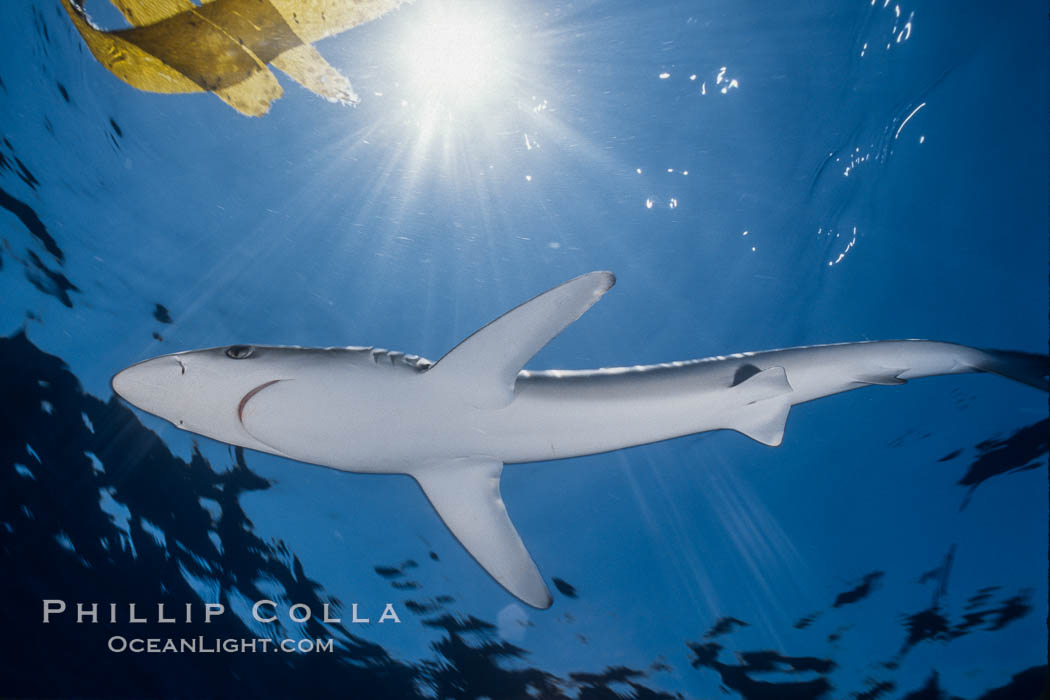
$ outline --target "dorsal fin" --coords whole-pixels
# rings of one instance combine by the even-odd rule
[[[426,375],[434,380],[445,382],[467,402],[479,408],[502,408],[513,400],[516,377],[527,361],[551,340],[592,306],[616,282],[612,272],[596,271],[575,278],[541,294],[502,315],[464,340],[440,360]]]

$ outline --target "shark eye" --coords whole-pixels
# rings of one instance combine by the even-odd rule
[[[225,354],[232,359],[246,359],[251,357],[254,352],[254,348],[249,345],[234,345],[225,350]]]

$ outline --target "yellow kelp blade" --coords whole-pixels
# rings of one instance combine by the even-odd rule
[[[189,0],[110,0],[135,27],[107,32],[94,26],[80,7],[63,0],[64,7],[94,55],[107,69],[137,89],[165,93],[211,91],[243,114],[257,116],[267,113],[270,103],[281,96],[282,88],[266,65],[271,63],[308,89],[329,100],[346,103],[358,101],[348,81],[313,48],[309,43],[375,18],[398,6],[402,0],[213,0],[198,7]]]
[[[274,35],[274,43],[280,49],[280,55],[270,58],[266,47],[256,43],[246,43],[247,48],[309,90],[330,101],[342,103],[357,103],[359,99],[346,77],[328,63],[311,44],[319,40],[375,19],[400,6],[405,0],[261,0],[268,8],[257,8],[258,13],[269,16],[269,7],[279,13],[287,26],[302,44],[291,48],[281,48],[286,45],[281,36]],[[205,0],[202,9],[222,8],[220,14],[225,15],[233,11],[240,13],[245,8],[235,7],[236,0]],[[256,16],[250,15],[253,21],[259,22]],[[270,23],[271,30],[277,25]],[[125,2],[129,0],[111,0]]]
[[[251,74],[246,80],[231,86],[212,90],[213,93],[228,105],[244,115],[257,117],[265,115],[269,110],[271,103],[282,96],[283,90],[271,71],[264,69]]]
[[[182,12],[153,24],[112,32],[157,57],[205,90],[227,92],[244,83],[240,90],[249,90],[251,94],[234,103],[234,107],[251,114],[265,113],[271,101],[280,97],[282,90],[266,64],[282,52],[302,43],[266,0],[219,0],[208,5]]]
[[[359,102],[359,98],[351,86],[347,78],[329,64],[311,44],[304,44],[286,51],[271,61],[271,66],[280,70],[305,88],[330,101],[346,104]]]
[[[145,26],[115,31],[103,31],[94,27],[80,9],[63,0],[67,11],[94,56],[110,71],[133,87],[150,92],[171,93],[210,91],[239,112],[251,116],[261,116],[268,111],[270,103],[281,96],[283,90],[263,61],[245,48],[232,33],[206,16],[201,16],[195,8]],[[231,30],[242,29],[246,23],[234,14]],[[271,10],[271,18],[280,24],[284,21]],[[140,8],[128,6],[132,13]]]
[[[268,0],[302,40],[307,43],[312,43],[377,18],[401,5],[404,0]],[[215,0],[216,3],[225,1]]]
[[[101,64],[126,83],[141,90],[162,93],[186,93],[202,91],[202,87],[196,84],[177,70],[167,65],[160,59],[144,51],[134,44],[110,32],[100,30],[93,26],[80,9],[73,6],[69,0],[61,0],[74,25],[85,41],[90,51]]]
[[[329,101],[343,103],[356,103],[360,100],[346,77],[328,63],[311,43],[375,19],[400,6],[405,0],[262,0],[281,15],[288,27],[302,43],[298,47],[283,49],[278,57],[268,58],[264,51],[258,51],[260,58],[286,74],[301,85]],[[224,6],[236,0],[205,0],[205,7],[223,6],[223,13],[230,11]],[[248,44],[249,49],[257,51],[256,44]]]
[[[111,0],[111,4],[115,6],[132,26],[141,26],[154,23],[184,11],[193,9],[197,6],[190,0]]]
[[[397,7],[406,0],[260,0],[274,6],[294,30],[301,40],[309,44],[376,18]],[[109,0],[133,26],[141,26],[162,20],[184,11],[196,9],[197,5],[191,0]],[[202,0],[201,5],[211,4],[219,0]]]

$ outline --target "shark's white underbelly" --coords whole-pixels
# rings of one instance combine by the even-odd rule
[[[720,420],[718,392],[703,383],[694,372],[679,371],[662,377],[625,377],[594,376],[588,379],[552,378],[519,380],[515,401],[504,410],[492,413],[482,419],[481,428],[492,453],[506,463],[537,461],[594,454],[724,427]]]

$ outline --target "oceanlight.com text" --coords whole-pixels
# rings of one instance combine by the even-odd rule
[[[276,640],[268,638],[218,638],[201,636],[190,638],[129,638],[117,635],[109,638],[107,645],[109,651],[115,653],[316,653],[330,653],[334,651],[334,642],[333,638],[315,639],[306,638]]]

